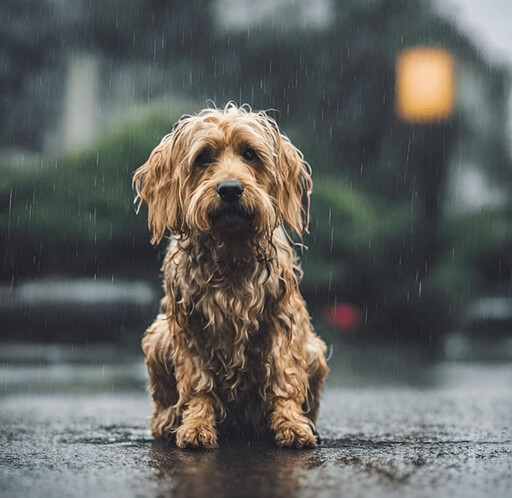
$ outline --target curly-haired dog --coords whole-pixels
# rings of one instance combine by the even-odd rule
[[[279,130],[275,122],[264,113],[229,104],[223,109],[207,109],[194,116],[184,116],[152,152],[147,162],[135,172],[134,183],[140,204],[146,202],[153,243],[159,243],[167,229],[171,235],[171,242],[163,262],[164,296],[161,313],[146,331],[142,344],[150,377],[149,386],[154,404],[151,426],[154,436],[176,440],[178,447],[216,447],[219,437],[238,435],[249,437],[272,435],[277,445],[287,447],[311,447],[317,444],[315,428],[321,390],[328,373],[325,344],[314,332],[298,283],[300,272],[294,251],[288,242],[283,226],[300,235],[307,229],[309,200],[312,184],[308,165],[301,154]]]

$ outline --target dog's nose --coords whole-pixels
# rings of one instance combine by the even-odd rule
[[[236,202],[241,198],[244,188],[241,183],[235,180],[227,180],[217,184],[216,190],[218,194],[223,201],[227,203],[232,203]]]

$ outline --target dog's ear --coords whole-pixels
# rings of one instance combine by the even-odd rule
[[[309,165],[305,160],[302,153],[294,146],[286,136],[278,132],[277,149],[278,170],[282,178],[282,182],[280,188],[281,191],[277,200],[279,210],[286,225],[294,232],[300,236],[308,230],[310,197],[312,189],[311,169]]]
[[[152,233],[151,243],[156,245],[161,241],[166,229],[173,233],[180,233],[180,217],[180,192],[176,170],[178,161],[175,131],[164,137],[158,146],[154,148],[146,162],[135,171],[133,178],[133,185],[137,194],[135,201],[137,205],[137,213],[139,212],[142,202],[146,202],[148,209],[148,225]]]

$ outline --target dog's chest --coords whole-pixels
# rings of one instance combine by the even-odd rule
[[[220,295],[211,290],[209,294],[199,301],[190,317],[190,331],[194,338],[196,352],[206,369],[210,371],[215,381],[217,391],[225,403],[239,402],[243,400],[245,404],[253,405],[253,397],[259,397],[258,392],[264,382],[270,344],[270,311],[272,304],[270,299],[259,298],[252,304],[250,298],[244,296],[235,289]]]
[[[269,272],[268,267],[254,264],[236,271],[220,267],[214,270],[208,265],[198,265],[190,259],[181,261],[188,263],[186,271],[183,267],[177,272],[179,289],[175,295],[180,296],[177,304],[181,309],[181,314],[186,322],[185,330],[190,340],[189,345],[205,369],[211,373],[215,381],[217,390],[225,403],[237,403],[244,399],[245,404],[252,405],[254,397],[260,399],[258,392],[262,389],[266,375],[266,364],[276,312],[279,290],[279,276],[274,272]]]
[[[206,310],[202,312],[195,312],[191,317],[191,332],[193,336],[197,354],[201,357],[204,364],[214,375],[219,388],[228,391],[249,389],[259,382],[260,374],[268,355],[269,342],[269,326],[265,311],[250,320],[233,310],[222,310],[220,307],[214,310]]]
[[[189,311],[189,315],[194,314],[196,320],[203,331],[208,332],[207,337],[211,339],[215,345],[222,343],[223,349],[248,338],[256,333],[269,322],[269,311],[276,299],[278,285],[275,284],[275,278],[269,278],[264,268],[256,266],[245,271],[229,271],[223,268],[211,273],[200,267],[192,267],[185,273],[189,277],[181,282],[180,294],[183,299],[183,303]]]
[[[223,430],[232,436],[239,435],[254,436],[259,428],[264,426],[263,421],[266,390],[268,382],[267,375],[267,354],[262,336],[253,339],[253,343],[249,343],[241,353],[244,357],[242,368],[234,365],[232,351],[226,356],[221,355],[213,359],[212,366],[216,387],[216,391],[225,410],[226,417],[222,424]]]

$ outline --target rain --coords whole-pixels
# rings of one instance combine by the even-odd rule
[[[512,68],[511,2],[502,0],[386,0],[148,0],[3,0],[0,6],[0,150],[0,466],[0,495],[5,496],[407,496],[509,496],[512,485]],[[208,108],[223,108],[229,102],[268,112],[310,165],[313,179],[309,226],[301,246],[299,234],[288,233],[303,271],[300,288],[316,331],[328,345],[330,374],[320,401],[317,448],[285,450],[264,439],[228,437],[215,449],[183,449],[154,437],[150,431],[151,399],[141,339],[159,311],[163,294],[161,268],[171,234],[152,247],[145,205],[138,211],[131,177],[180,118]]]

